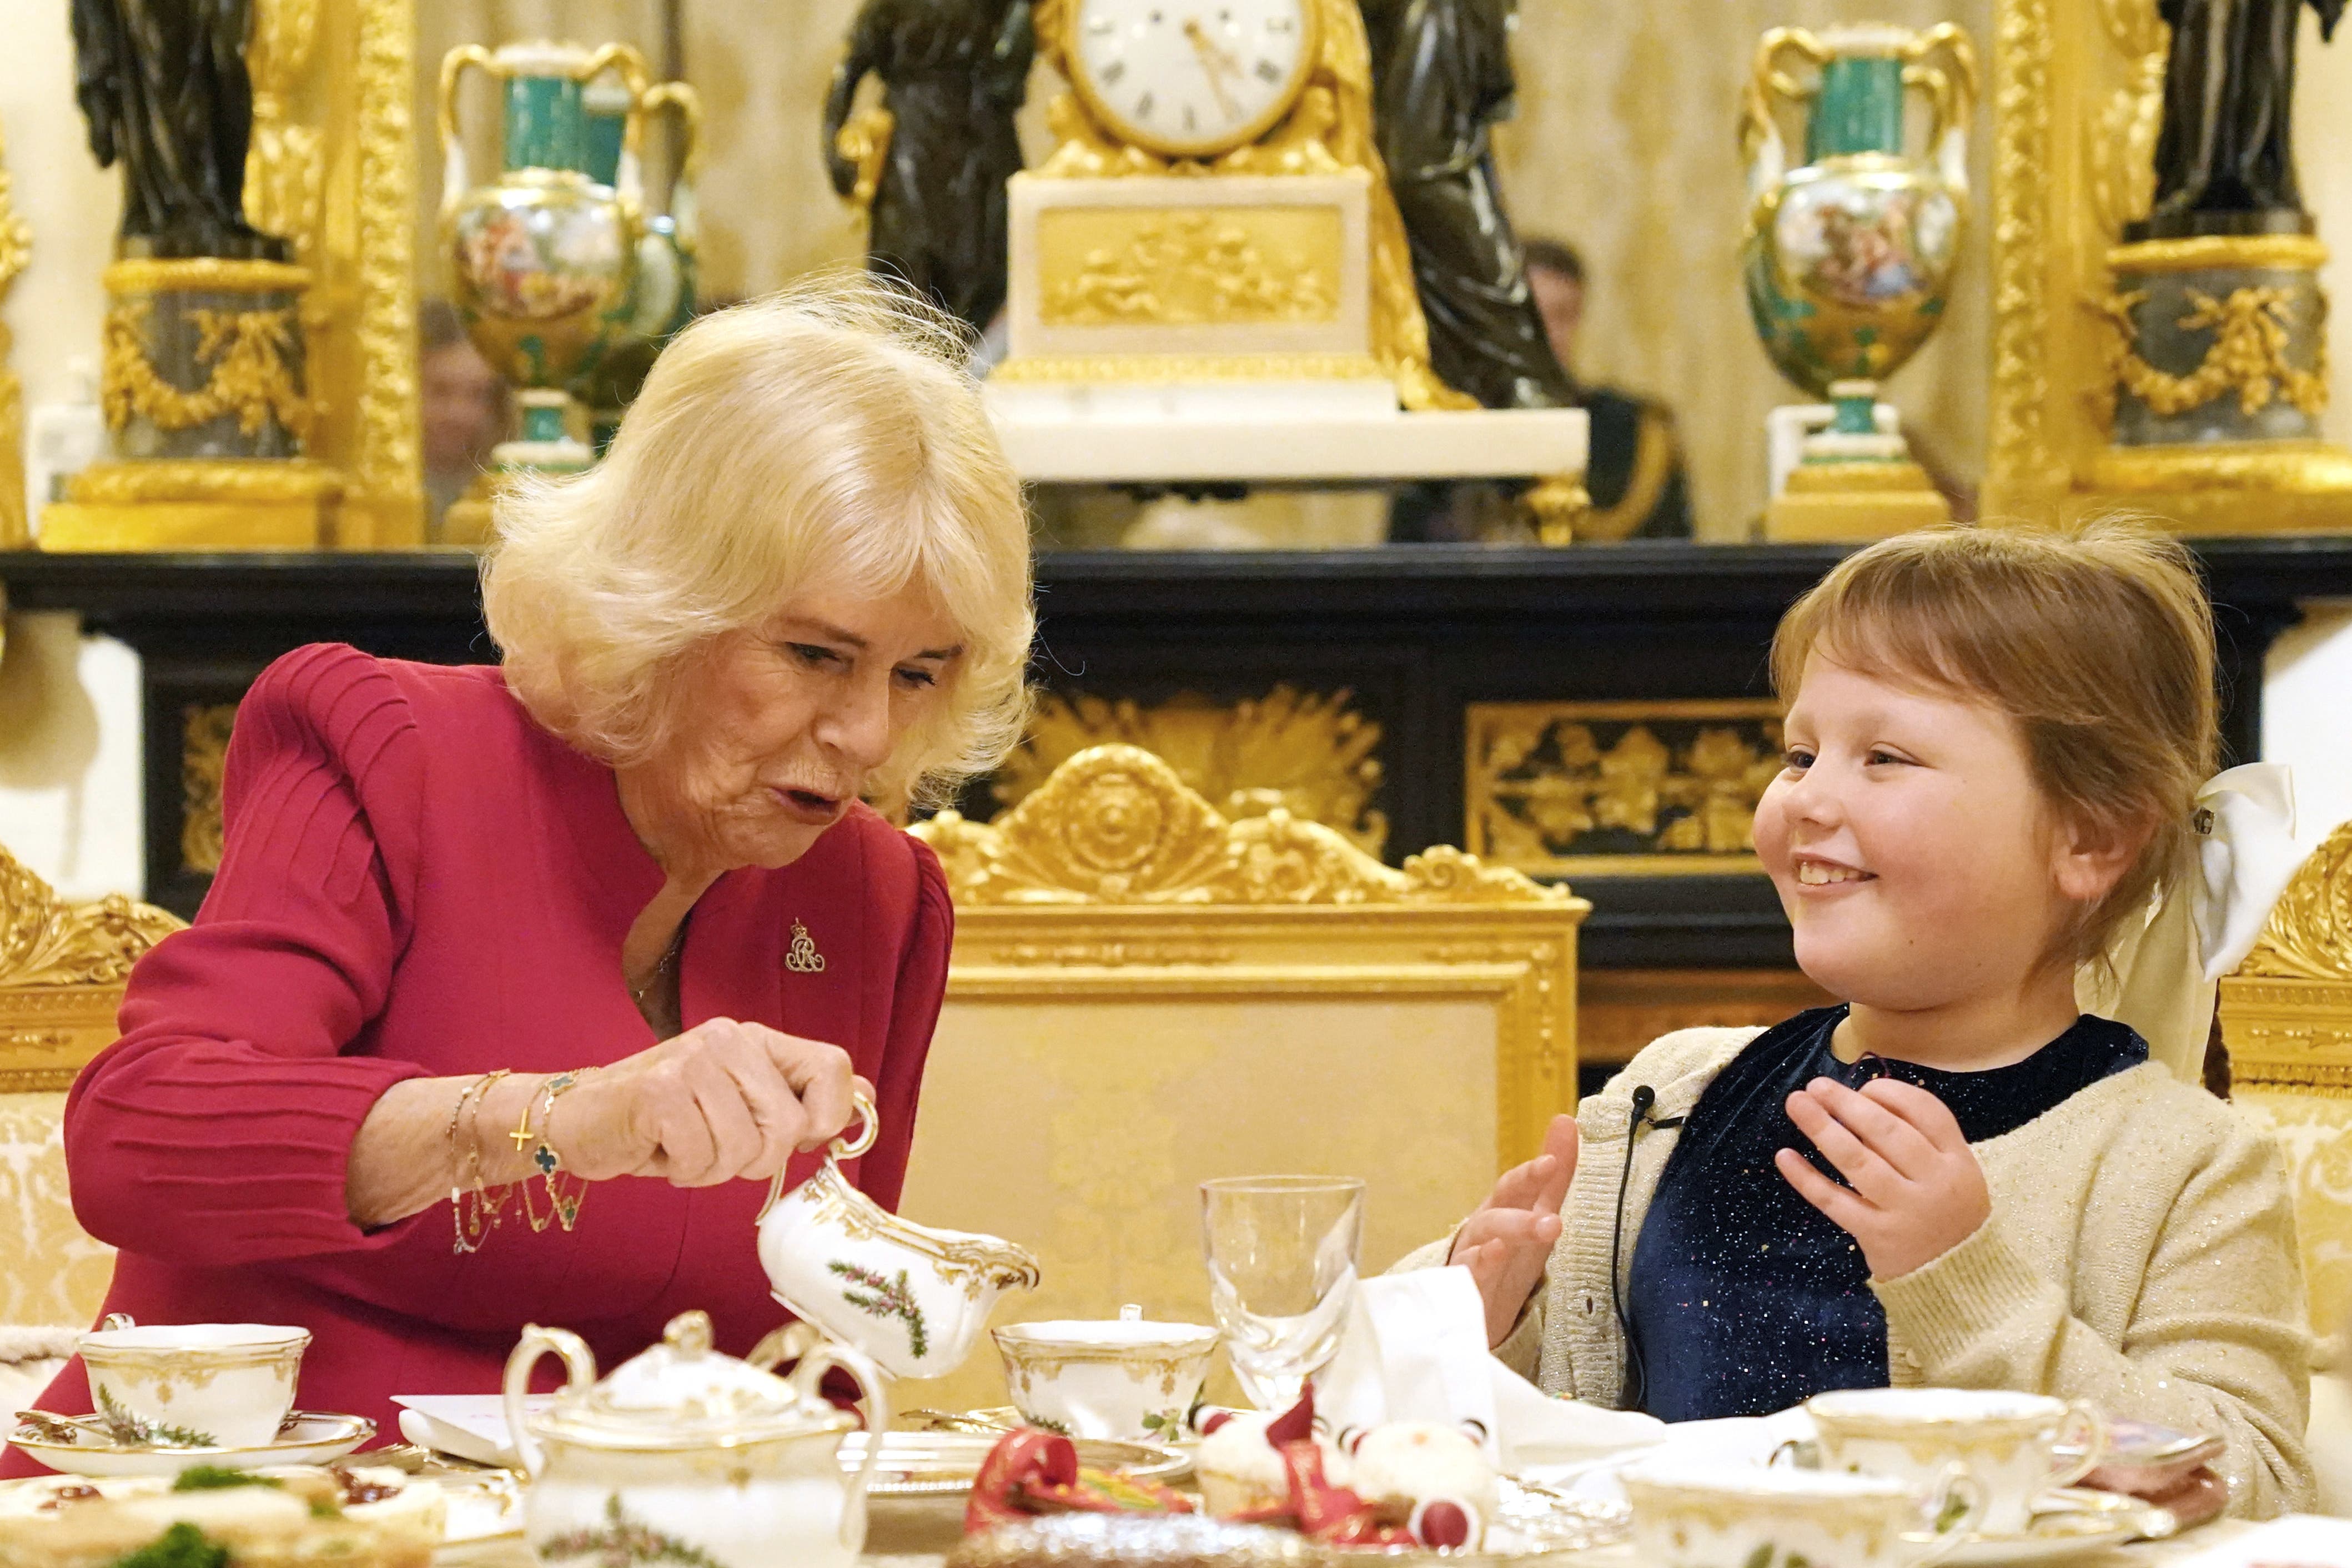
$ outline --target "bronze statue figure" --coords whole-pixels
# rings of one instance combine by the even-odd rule
[[[824,121],[824,148],[834,187],[845,197],[858,185],[858,165],[838,145],[860,82],[869,74],[880,78],[891,124],[869,210],[868,267],[895,275],[980,332],[1003,306],[1007,289],[1007,179],[1024,166],[1013,120],[1024,100],[1034,47],[1030,0],[866,0],[851,30],[845,57],[833,78]]]
[[[250,0],[70,0],[71,26],[77,51],[77,99],[87,121],[90,148],[101,166],[124,165],[124,201],[120,239],[124,253],[158,257],[224,257],[284,259],[286,242],[251,228],[242,212],[242,192],[252,117],[251,88],[243,55],[250,17]]]
[[[1520,246],[1501,204],[1487,128],[1507,113],[1517,87],[1507,50],[1517,0],[1360,0],[1374,66],[1375,139],[1406,228],[1418,295],[1428,324],[1432,366],[1442,380],[1488,407],[1572,406],[1580,400],[1575,384],[1555,355],[1530,293]]]
[[[2292,153],[2292,107],[2296,36],[2305,0],[2158,0],[2159,15],[2172,28],[2161,127],[2155,160],[2157,182],[2151,217],[2132,231],[2137,237],[2307,230]],[[2319,16],[2323,38],[2331,37],[2346,0],[2307,0]]]

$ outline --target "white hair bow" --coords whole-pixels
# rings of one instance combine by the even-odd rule
[[[2128,922],[2105,953],[2106,963],[2085,963],[2076,972],[2076,998],[2084,1010],[2126,1023],[2147,1041],[2151,1055],[2189,1082],[2200,1081],[2219,979],[2234,970],[2251,950],[2305,853],[2295,842],[2292,772],[2281,763],[2252,763],[2226,770],[2200,786],[2195,797],[2199,834],[2197,873],[2158,895],[2144,921]]]

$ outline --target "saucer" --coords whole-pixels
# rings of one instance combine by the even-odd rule
[[[324,1464],[352,1452],[374,1436],[374,1423],[358,1416],[296,1411],[289,1415],[274,1443],[248,1447],[163,1447],[118,1442],[95,1415],[64,1416],[36,1410],[20,1412],[8,1442],[55,1471],[94,1478],[136,1475],[176,1475],[199,1466],[240,1470],[269,1466]]]
[[[2138,1540],[2161,1538],[2174,1533],[2177,1526],[2170,1515],[2135,1498],[2087,1489],[2069,1488],[2044,1494],[2026,1531],[2013,1534],[1974,1533],[1938,1562],[1968,1568],[2022,1568],[2026,1565],[2057,1562]]]

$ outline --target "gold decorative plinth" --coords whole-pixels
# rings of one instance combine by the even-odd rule
[[[1765,520],[1765,538],[1780,542],[1817,542],[1874,540],[1951,521],[1948,506],[1918,464],[1906,461],[1808,462],[1792,468],[1784,491],[1769,504]]]
[[[51,552],[204,551],[299,550],[330,545],[344,481],[336,470],[302,459],[188,459],[105,462],[77,475],[68,484],[68,500],[44,508],[38,546]]]
[[[2158,446],[2111,449],[2096,457],[2092,471],[2095,493],[2076,499],[2075,513],[2125,507],[2159,516],[2189,534],[2263,534],[2290,531],[2352,531],[2352,453],[2328,441]]]

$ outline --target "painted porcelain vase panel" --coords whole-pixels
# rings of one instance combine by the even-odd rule
[[[847,1183],[836,1163],[869,1149],[877,1131],[873,1105],[862,1094],[857,1102],[864,1124],[856,1142],[836,1140],[814,1176],[788,1194],[778,1175],[758,1225],[758,1253],[777,1302],[836,1341],[856,1347],[897,1377],[939,1377],[953,1372],[969,1356],[996,1302],[1005,1291],[1034,1289],[1040,1277],[1037,1260],[1024,1249],[994,1237],[922,1226],[888,1213]]]
[[[1766,34],[1748,88],[1743,126],[1750,203],[1742,254],[1743,276],[1756,328],[1769,357],[1789,380],[1818,398],[1837,380],[1883,380],[1909,360],[1942,320],[1967,217],[1967,130],[1977,86],[1973,51],[1965,34],[1948,23],[1922,34],[1891,25],[1868,24],[1813,34],[1783,27]],[[1927,94],[1931,128],[1926,157],[1905,150],[1906,100],[1908,89]],[[1793,167],[1778,115],[1784,102],[1805,107],[1804,162]],[[1818,87],[1804,89],[1790,73],[1808,65],[1818,74]]]
[[[818,1386],[826,1371],[841,1367],[857,1378],[874,1429],[887,1429],[888,1410],[877,1369],[856,1352],[820,1342],[806,1352],[790,1380],[712,1351],[709,1318],[696,1311],[671,1321],[662,1342],[599,1382],[585,1342],[565,1331],[528,1327],[508,1364],[504,1386],[509,1422],[530,1479],[525,1536],[545,1568],[660,1561],[708,1568],[851,1568],[864,1544],[866,1495],[882,1447],[875,1443],[857,1475],[845,1474],[838,1457],[842,1437],[857,1421],[824,1400]],[[551,1407],[535,1416],[525,1412],[531,1371],[540,1357],[551,1352],[563,1358],[569,1381]]]

